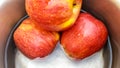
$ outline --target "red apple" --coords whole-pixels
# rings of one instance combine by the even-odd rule
[[[88,13],[81,13],[78,18],[74,25],[69,29],[65,31],[62,32],[61,43],[61,45],[68,56],[69,56],[76,59],[82,59],[87,57],[93,54],[101,49],[105,45],[107,38],[108,34],[107,29],[103,23],[103,22],[97,19]]]
[[[66,29],[72,26],[76,20],[79,14],[81,8],[82,0],[25,0],[25,2],[26,10],[29,16],[36,21],[37,21],[38,24],[42,27],[47,30],[54,31],[61,31]]]
[[[17,47],[23,54],[29,58],[33,59],[39,57],[44,57],[48,55],[53,51],[55,47],[57,42],[58,42],[59,38],[59,34],[56,32],[52,32],[44,30],[40,27],[39,26],[34,24],[36,22],[32,20],[33,19],[28,18],[24,20],[19,27],[15,30],[14,35],[14,40]]]

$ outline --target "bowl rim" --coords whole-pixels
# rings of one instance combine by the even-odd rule
[[[20,19],[13,27],[10,32],[7,40],[4,52],[4,67],[7,68],[8,68],[8,62],[7,64],[8,57],[7,59],[8,54],[7,56],[9,44],[12,39],[10,38],[14,36],[13,35],[14,32],[21,23],[22,21],[28,17],[28,15],[26,15]]]

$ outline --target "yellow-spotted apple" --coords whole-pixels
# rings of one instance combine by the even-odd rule
[[[51,31],[61,31],[67,29],[73,25],[77,18],[80,12],[81,7],[82,3],[82,0],[25,0],[25,5],[27,14],[34,20],[37,21],[38,24],[45,29]]]

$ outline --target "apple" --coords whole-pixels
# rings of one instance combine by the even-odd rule
[[[61,31],[65,30],[69,28],[73,25],[77,18],[80,12],[81,7],[82,3],[82,0],[25,0],[25,5],[27,14],[34,20],[38,22],[36,23],[45,29],[51,31]]]
[[[103,23],[103,22],[92,16],[91,14],[87,13],[81,13],[73,26],[69,29],[62,32],[62,34],[60,42],[62,47],[65,52],[70,58],[79,59],[83,59],[90,56],[95,53],[101,49],[102,49],[106,42],[108,36],[108,32],[106,27]]]
[[[28,19],[25,19],[15,31],[13,35],[15,43],[18,49],[26,56],[31,59],[33,59],[39,57],[41,58],[49,55],[54,49],[59,39],[59,33],[57,32],[47,31],[43,29],[39,26],[34,24],[36,22],[30,18],[26,18]]]

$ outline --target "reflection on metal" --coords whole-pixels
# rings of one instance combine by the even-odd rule
[[[0,0],[0,68],[4,68],[4,50],[5,52],[4,48],[5,50],[6,41],[10,31],[11,31],[12,28],[19,19],[24,15],[25,15],[24,2],[24,0]]]

